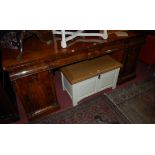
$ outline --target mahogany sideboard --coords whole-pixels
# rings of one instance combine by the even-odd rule
[[[49,113],[60,108],[57,98],[55,90],[54,79],[53,80],[55,68],[56,70],[63,66],[82,61],[90,59],[107,54],[110,55],[123,64],[123,66],[120,71],[119,78],[119,83],[126,81],[136,76],[136,63],[139,52],[144,42],[144,36],[138,32],[128,31],[128,37],[118,37],[113,33],[109,35],[108,39],[104,40],[98,37],[97,38],[93,38],[80,37],[75,39],[69,43],[67,48],[63,49],[60,45],[60,39],[57,37],[53,37],[49,30],[46,35],[47,39],[51,39],[51,44],[47,44],[42,42],[36,37],[34,36],[24,41],[23,50],[24,48],[23,54],[19,60],[18,58],[19,52],[18,50],[2,49],[2,63],[3,71],[8,74],[15,93],[23,105],[28,116],[29,120],[39,117],[47,113]]]

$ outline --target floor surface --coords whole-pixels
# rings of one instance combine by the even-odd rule
[[[59,103],[61,107],[60,110],[56,111],[56,113],[57,113],[66,109],[72,107],[72,102],[69,96],[66,92],[62,90],[61,77],[60,73],[58,70],[55,74],[55,82],[56,92],[58,100]],[[131,83],[135,83],[141,81],[145,79],[152,74],[154,74],[155,72],[155,68],[147,65],[140,62],[138,62],[136,73],[137,75],[135,79],[131,80],[120,85],[117,85],[116,89],[125,87],[131,84]],[[26,114],[23,107],[19,101],[18,102],[18,106],[20,117],[21,119],[18,121],[14,123],[19,124],[29,123],[28,122],[28,118],[27,120]],[[86,100],[93,98],[100,93],[103,93],[103,91],[96,94],[95,94],[86,98],[79,102],[83,102],[81,101]],[[114,90],[110,89],[106,89],[108,90],[104,90],[104,92],[111,92]],[[17,99],[18,101],[18,98]]]

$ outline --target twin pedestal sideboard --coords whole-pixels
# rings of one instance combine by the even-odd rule
[[[143,35],[136,32],[128,31],[128,36],[124,37],[119,37],[114,34],[109,34],[108,39],[104,40],[100,38],[78,38],[73,41],[71,41],[67,48],[63,49],[60,44],[60,40],[56,38],[52,38],[48,33],[47,37],[51,38],[51,44],[46,44],[42,42],[34,36],[24,41],[24,49],[23,54],[19,60],[18,57],[19,51],[17,50],[2,49],[2,66],[3,70],[9,77],[13,91],[23,105],[29,119],[31,120],[61,108],[58,102],[55,90],[54,79],[54,74],[55,70],[59,69],[64,66],[78,62],[91,59],[102,56],[106,54],[110,55],[118,61],[123,64],[119,74],[118,83],[121,83],[133,78],[136,76],[136,64],[138,56],[145,39]]]

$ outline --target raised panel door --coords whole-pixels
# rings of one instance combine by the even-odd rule
[[[17,93],[21,100],[25,110],[29,118],[31,118],[35,116],[45,112],[45,111],[54,109],[54,108],[58,107],[54,85],[53,78],[53,74],[48,71],[44,71],[33,75],[24,77],[16,80],[15,82],[15,86]]]
[[[140,49],[140,47],[134,47],[127,49],[128,50],[126,56],[126,60],[125,58],[126,62],[125,60],[123,70],[122,75],[125,76],[131,77],[129,76],[133,77],[136,76],[136,67],[137,59]]]
[[[115,74],[115,70],[111,70],[113,71],[110,71],[106,73],[98,75],[97,87],[96,85],[97,89],[97,93],[98,92],[104,89],[111,87],[113,85]]]

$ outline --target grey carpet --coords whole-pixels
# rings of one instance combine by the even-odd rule
[[[119,111],[128,119],[130,123],[141,124],[150,124],[155,123],[155,77],[151,77],[151,78],[145,81],[141,82],[137,84],[133,84],[127,87],[128,88],[119,89],[108,94],[105,94],[108,98]]]

